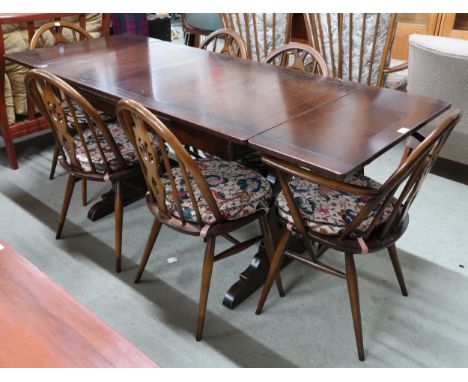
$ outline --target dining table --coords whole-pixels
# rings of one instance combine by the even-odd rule
[[[286,160],[326,176],[343,180],[389,150],[450,108],[450,104],[441,100],[293,70],[207,51],[200,49],[131,34],[120,34],[59,46],[20,52],[5,55],[5,59],[32,68],[44,69],[60,77],[73,86],[96,107],[108,113],[115,113],[115,105],[121,99],[134,99],[161,118],[183,143],[224,159],[235,160],[249,153],[257,151]],[[235,307],[264,283],[270,263],[261,244],[259,250],[239,279],[226,293],[223,304],[230,308]],[[279,232],[274,213],[270,213],[273,232]]]

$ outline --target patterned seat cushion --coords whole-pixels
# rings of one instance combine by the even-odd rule
[[[261,209],[268,208],[273,200],[272,189],[268,181],[259,174],[235,162],[226,161],[216,158],[206,158],[195,161],[208,184],[220,211],[222,217],[227,220],[233,220],[247,216]],[[179,167],[172,170],[176,183],[178,192],[181,202],[185,220],[196,222],[197,217],[191,201],[190,196]],[[214,216],[196,184],[192,182],[193,189],[199,208],[202,221],[206,224],[211,224],[216,221]],[[176,202],[170,184],[169,178],[165,175],[163,181],[166,187],[166,204],[168,208],[175,216],[179,216]]]
[[[294,179],[288,183],[295,201],[307,227],[311,231],[325,235],[336,236],[340,234],[366,204],[370,197],[343,192],[301,179]],[[369,188],[378,189],[381,185],[377,182],[361,174],[355,174],[349,181],[349,183]],[[283,192],[278,195],[277,204],[280,215],[290,223],[294,224],[289,207]],[[360,225],[350,236],[357,237],[364,235],[378,209],[377,207]],[[388,206],[381,218],[381,222],[385,221],[393,210],[392,206]]]
[[[138,161],[138,157],[131,142],[124,131],[121,125],[117,123],[109,123],[108,128],[115,141],[115,142],[125,161],[129,165],[135,165]],[[104,161],[101,156],[91,129],[90,128],[83,130],[83,135],[87,146],[90,153],[91,159],[98,173],[105,173]],[[78,134],[73,137],[75,145],[76,156],[84,171],[90,171],[92,170],[87,157],[85,149]],[[115,171],[120,169],[119,163],[115,157],[103,135],[99,133],[98,139],[111,169]]]
[[[81,107],[77,103],[72,100],[71,103],[74,109],[77,120],[80,125],[87,125],[88,121],[85,113]],[[64,111],[68,124],[72,127],[74,123],[74,118],[66,101],[64,100],[61,105]],[[107,114],[102,111],[96,110],[97,112],[105,123],[112,123],[116,121],[116,119],[114,116]]]

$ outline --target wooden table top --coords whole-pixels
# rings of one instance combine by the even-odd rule
[[[110,99],[115,103],[122,98],[135,99],[154,112],[185,125],[193,127],[236,143],[247,144],[248,139],[266,130],[291,119],[311,109],[358,89],[361,85],[339,80],[326,80],[322,77],[304,74],[267,65],[144,37],[128,34],[107,37],[61,46],[9,54],[4,57],[10,60],[34,68],[44,68],[78,87]]]
[[[5,55],[6,59],[35,68],[44,68],[70,82],[80,90],[94,94],[114,105],[120,98],[130,98],[138,101],[154,112],[184,125],[232,142],[250,146],[262,152],[285,159],[332,177],[343,178],[358,168],[368,163],[399,142],[450,107],[447,102],[385,89],[364,86],[360,84],[317,76],[250,61],[129,34],[112,36],[67,45]],[[402,127],[406,128],[404,133],[397,132]]]
[[[375,87],[366,87],[312,110],[254,137],[249,140],[249,145],[262,152],[288,161],[333,178],[344,178],[363,166],[366,165],[449,108],[450,104],[441,100]]]
[[[1,341],[0,352],[0,367],[159,367],[127,340],[117,333],[48,278],[7,244],[0,240],[0,334]]]

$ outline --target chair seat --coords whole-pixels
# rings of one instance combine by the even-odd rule
[[[301,179],[294,179],[288,183],[297,206],[306,226],[310,231],[329,236],[338,236],[347,227],[369,200],[369,196],[361,196],[354,194],[340,191]],[[376,189],[380,188],[381,184],[361,174],[356,174],[347,182],[358,186]],[[294,223],[288,204],[283,192],[278,195],[277,204],[280,216],[292,224]],[[353,237],[358,237],[363,235],[371,223],[378,210],[378,206],[359,226],[351,235]],[[384,222],[390,215],[393,209],[391,204],[385,210],[379,223]]]
[[[273,200],[273,192],[270,184],[264,177],[252,170],[235,162],[226,161],[216,158],[206,158],[195,161],[208,184],[212,194],[216,201],[222,217],[227,220],[235,220],[249,215],[261,209],[269,208]],[[188,221],[197,222],[197,217],[180,169],[177,167],[172,170],[177,187],[183,211],[184,219]],[[212,224],[216,220],[198,187],[192,182],[193,191],[199,207],[201,217],[203,224]],[[175,216],[180,217],[168,176],[164,174],[162,178],[166,188],[166,206]]]
[[[117,123],[109,123],[108,128],[127,165],[129,166],[138,164],[138,157],[131,142],[125,133],[121,125]],[[98,173],[105,173],[106,171],[103,160],[101,156],[91,129],[89,128],[83,131],[83,135],[90,153],[90,156],[95,168]],[[99,133],[98,139],[110,168],[114,171],[121,169],[118,161],[115,157],[103,135]],[[80,139],[79,135],[75,135],[74,140],[76,152],[76,156],[84,171],[93,171],[88,160],[85,149]]]
[[[71,103],[74,109],[75,115],[79,124],[87,126],[88,122],[86,115],[82,108],[72,100]],[[63,101],[61,105],[64,111],[67,121],[70,125],[72,127],[74,120],[73,114],[71,112],[67,102]],[[116,121],[116,117],[105,113],[99,110],[96,110],[97,112],[105,123],[112,123]]]

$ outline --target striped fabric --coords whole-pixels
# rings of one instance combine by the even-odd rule
[[[148,28],[147,13],[113,13],[112,18],[113,34],[129,33],[133,33],[141,35],[148,36]]]

